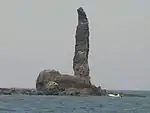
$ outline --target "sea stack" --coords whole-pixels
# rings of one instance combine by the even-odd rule
[[[74,76],[83,78],[85,79],[87,83],[91,84],[90,79],[89,73],[90,71],[88,62],[89,46],[89,24],[88,19],[85,12],[84,11],[82,7],[81,7],[77,9],[78,17],[78,24],[77,26],[75,38],[76,40],[75,48],[75,52],[73,60],[73,64]]]
[[[78,21],[75,38],[76,39],[74,56],[73,59],[73,65],[74,75],[62,74],[58,71],[54,69],[44,70],[40,72],[37,78],[36,83],[36,87],[37,91],[43,94],[54,95],[105,95],[106,93],[106,91],[101,89],[101,87],[96,87],[96,86],[91,84],[89,73],[90,71],[88,62],[89,46],[89,23],[86,15],[82,7],[81,7],[77,9],[78,17]]]

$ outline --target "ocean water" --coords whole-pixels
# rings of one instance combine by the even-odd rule
[[[31,96],[15,95],[9,96],[1,95],[0,98],[0,113],[150,113],[150,92],[131,92],[133,93],[145,95],[147,96],[146,98],[138,97],[129,97],[117,98],[98,96],[51,96]]]

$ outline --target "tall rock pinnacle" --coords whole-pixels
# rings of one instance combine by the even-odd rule
[[[73,64],[74,76],[84,78],[85,78],[87,83],[88,81],[91,85],[89,73],[89,70],[90,72],[88,62],[89,46],[89,23],[86,15],[82,7],[81,7],[77,9],[78,15],[78,24],[77,26],[75,38],[76,38],[75,51],[74,57],[73,60]]]

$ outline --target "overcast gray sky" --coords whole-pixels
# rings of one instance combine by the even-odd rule
[[[149,0],[0,0],[0,87],[19,87],[28,88],[26,87],[34,88],[38,73],[44,69],[54,69],[58,70],[62,73],[66,73],[73,74],[72,61],[74,53],[75,35],[75,31],[77,23],[77,14],[76,9],[82,5],[89,19],[90,25],[90,49],[89,62],[91,71],[89,72],[92,79],[92,83],[98,85],[102,85],[103,88],[112,89],[133,89],[140,90],[138,89],[150,90],[150,18],[150,10],[149,6],[150,2]]]

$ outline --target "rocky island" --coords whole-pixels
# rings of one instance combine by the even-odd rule
[[[87,16],[82,7],[81,7],[77,9],[78,17],[78,26],[77,24],[75,39],[76,39],[74,56],[73,59],[73,65],[74,75],[62,74],[59,71],[55,70],[44,70],[41,72],[40,73],[36,81],[36,87],[37,91],[52,95],[106,95],[106,90],[103,90],[99,87],[94,86],[96,85],[92,85],[90,78],[90,71],[88,62],[89,48],[89,24]]]
[[[87,95],[108,96],[109,93],[113,94],[117,94],[115,92],[111,92],[96,86],[91,83],[90,70],[88,62],[89,48],[89,34],[90,36],[89,29],[89,24],[87,16],[82,7],[81,7],[77,9],[78,17],[78,24],[76,30],[75,40],[76,40],[75,46],[75,50],[73,60],[73,66],[74,75],[62,74],[58,71],[53,69],[45,70],[41,71],[38,76],[36,82],[36,89],[30,89],[6,88],[0,88],[0,95],[10,95],[14,94],[33,95],[69,95],[76,96]],[[145,97],[145,96],[133,94],[125,94],[121,92],[122,93],[118,93],[122,96],[139,97]]]
[[[58,71],[53,69],[45,70],[41,71],[38,76],[36,82],[36,89],[28,89],[4,88],[0,88],[0,94],[3,95],[19,94],[32,95],[106,95],[108,91],[101,89],[100,85],[99,87],[97,87],[91,83],[90,76],[90,70],[88,62],[89,48],[89,34],[90,36],[89,29],[89,24],[87,16],[82,7],[81,7],[77,9],[78,18],[78,22],[76,30],[75,41],[76,39],[74,55],[73,59],[73,63],[72,67],[74,72],[74,75],[62,74]]]

